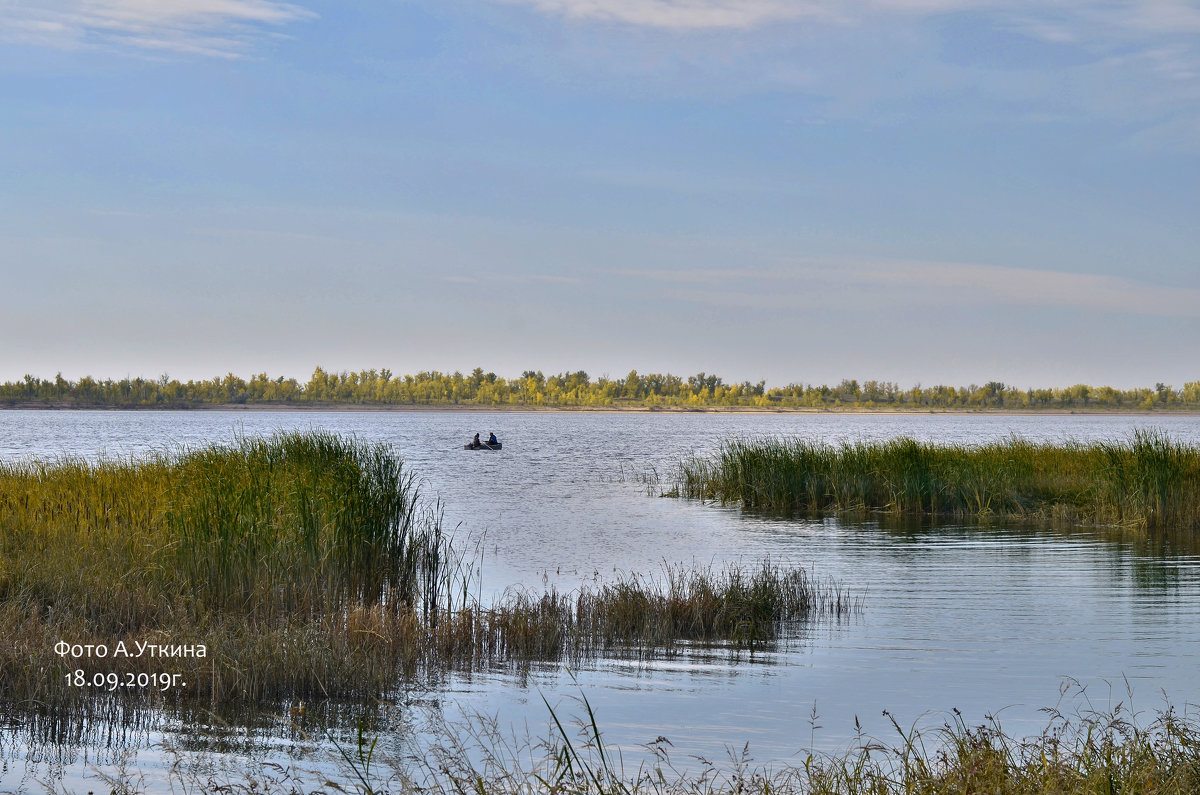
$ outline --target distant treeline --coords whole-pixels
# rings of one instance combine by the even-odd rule
[[[453,406],[458,405],[551,407],[694,407],[948,409],[1001,409],[1020,410],[1089,409],[1112,410],[1200,409],[1200,381],[1187,382],[1180,388],[1160,383],[1151,388],[1122,389],[1084,385],[1053,388],[1021,388],[994,381],[980,386],[914,386],[904,390],[894,382],[845,380],[834,386],[798,383],[768,388],[765,382],[727,383],[718,376],[701,373],[685,378],[668,374],[640,374],[634,370],[623,378],[591,377],[583,371],[546,376],[540,371],[526,371],[518,378],[504,378],[476,367],[470,374],[431,372],[397,376],[388,369],[333,373],[318,367],[307,382],[260,373],[245,379],[232,374],[207,380],[181,382],[164,375],[156,380],[136,378],[98,380],[88,376],[71,382],[60,375],[51,381],[27,375],[22,381],[0,384],[0,405],[83,407],[189,407],[226,404],[303,405]]]

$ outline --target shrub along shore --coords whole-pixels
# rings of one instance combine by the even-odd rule
[[[768,387],[765,381],[735,383],[705,372],[690,376],[630,371],[625,377],[591,377],[584,370],[549,375],[531,369],[509,379],[476,367],[471,373],[428,371],[410,375],[393,374],[389,369],[333,372],[317,367],[308,381],[257,373],[247,379],[231,373],[210,379],[180,381],[165,375],[159,378],[96,379],[88,376],[72,381],[59,374],[52,380],[27,375],[20,381],[0,383],[0,406],[11,408],[111,408],[134,409],[259,408],[278,410],[313,408],[357,409],[474,408],[496,409],[689,410],[926,411],[1115,412],[1200,411],[1200,380],[1185,382],[1182,387],[1164,384],[1129,389],[1084,385],[1026,388],[994,381],[983,384],[900,387],[896,382],[846,379],[835,385],[794,383]]]
[[[749,646],[770,642],[786,622],[853,609],[853,603],[835,586],[815,582],[802,570],[785,570],[766,562],[753,569],[667,570],[661,580],[631,575],[568,592],[512,592],[494,605],[481,605],[471,595],[473,561],[465,560],[441,526],[439,510],[420,498],[413,476],[387,448],[319,432],[290,433],[135,461],[89,463],[76,460],[0,464],[0,672],[0,702],[59,701],[109,691],[134,694],[158,690],[218,702],[320,696],[371,697],[395,689],[400,677],[426,668],[574,658],[598,652],[655,654],[683,641]]]
[[[732,440],[713,457],[681,462],[674,493],[686,497],[740,504],[749,509],[816,515],[827,513],[1007,520],[1110,525],[1133,529],[1194,532],[1200,529],[1200,448],[1172,440],[1161,432],[1139,431],[1127,442],[1065,443],[1035,443],[1018,438],[977,446],[935,444],[908,439],[835,445],[796,439]]]

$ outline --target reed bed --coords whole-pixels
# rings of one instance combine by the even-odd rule
[[[715,570],[665,566],[661,578],[632,574],[565,592],[552,588],[539,592],[522,589],[512,590],[490,609],[462,610],[451,618],[456,628],[446,636],[455,643],[443,656],[472,656],[487,660],[581,660],[601,654],[649,656],[675,653],[681,645],[721,645],[735,650],[759,648],[773,642],[811,618],[822,617],[839,619],[861,610],[861,602],[832,581],[819,581],[803,569],[779,567],[767,560],[750,569],[734,565]]]
[[[89,682],[75,688],[94,693],[93,671],[118,674],[123,684],[129,674],[179,674],[187,693],[216,699],[269,697],[295,692],[373,693],[394,677],[395,666],[411,655],[405,646],[435,614],[455,607],[459,560],[442,530],[438,510],[419,499],[413,475],[385,448],[317,432],[284,434],[136,461],[39,461],[0,465],[0,629],[9,641],[0,652],[0,697],[34,699],[63,694],[68,672],[83,669]],[[106,654],[60,655],[54,650],[60,642],[70,645],[104,644]]]
[[[969,519],[997,519],[1120,526],[1133,529],[1194,532],[1200,529],[1200,448],[1172,440],[1163,432],[1138,430],[1129,441],[1089,443],[1035,443],[1017,437],[978,446],[934,444],[903,437],[889,441],[833,444],[778,438],[728,441],[715,457],[681,462],[674,493],[685,497],[740,504],[749,509],[786,513],[865,513]]]
[[[471,598],[473,565],[442,530],[440,509],[420,498],[414,477],[387,448],[319,432],[281,434],[136,461],[0,463],[0,633],[0,702],[68,703],[103,692],[142,696],[156,691],[219,702],[331,696],[370,697],[388,693],[406,676],[450,666],[574,659],[616,648],[669,651],[676,642],[724,643],[739,649],[771,641],[787,624],[820,614],[842,615],[856,606],[836,585],[815,582],[804,570],[785,570],[766,562],[756,569],[692,570],[666,568],[663,581],[632,575],[570,591],[512,591],[490,606]],[[145,675],[171,675],[169,686],[142,685]],[[105,654],[67,652],[68,647],[105,646]]]

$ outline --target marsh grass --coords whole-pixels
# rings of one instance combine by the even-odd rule
[[[601,654],[647,656],[674,654],[682,645],[721,645],[734,650],[763,648],[815,617],[841,619],[861,609],[861,602],[832,581],[819,581],[803,569],[780,567],[767,560],[754,567],[729,566],[719,569],[663,566],[661,578],[630,574],[564,592],[551,587],[540,592],[523,589],[512,590],[492,608],[460,611],[450,619],[458,624],[454,635],[459,645],[447,655],[473,654],[490,660],[581,660]]]
[[[169,687],[170,696],[222,702],[334,696],[366,699],[393,690],[401,677],[446,667],[570,659],[621,648],[648,654],[684,641],[751,647],[772,641],[786,625],[819,614],[840,615],[854,608],[851,599],[834,585],[817,583],[804,571],[785,570],[766,562],[754,569],[694,570],[667,567],[662,580],[631,575],[569,591],[513,591],[487,606],[471,596],[474,567],[443,529],[440,508],[421,499],[413,476],[387,448],[319,432],[286,433],[136,461],[0,463],[0,633],[0,698],[9,703],[69,703],[103,691],[99,687],[67,685],[69,672],[80,669],[89,681],[96,674],[171,673],[186,685]],[[54,653],[59,643],[138,646],[206,648],[206,655],[73,657]],[[153,691],[134,687],[117,694],[135,698]]]
[[[730,748],[725,763],[689,760],[677,768],[669,738],[661,737],[646,746],[652,760],[627,770],[619,753],[607,748],[591,705],[581,696],[583,716],[576,721],[575,741],[551,708],[553,732],[539,767],[517,771],[489,769],[486,780],[475,766],[460,764],[457,772],[440,780],[453,792],[467,780],[495,782],[478,787],[479,792],[536,791],[537,787],[512,787],[514,781],[536,782],[547,793],[802,793],[806,795],[958,795],[977,793],[1091,795],[1095,793],[1194,793],[1200,789],[1200,724],[1165,707],[1146,726],[1120,705],[1107,712],[1083,711],[1067,716],[1052,708],[1050,723],[1040,735],[1024,738],[1006,733],[999,721],[991,716],[981,725],[969,725],[958,711],[940,728],[929,730],[906,729],[884,710],[896,731],[892,738],[860,738],[855,748],[841,755],[808,753],[802,764],[772,768],[755,766],[748,747]]]
[[[394,677],[396,666],[412,660],[412,640],[437,612],[454,609],[461,564],[442,529],[439,512],[419,499],[414,478],[386,448],[318,432],[283,434],[138,461],[105,461],[95,464],[75,460],[0,464],[0,627],[9,641],[0,652],[0,695],[30,699],[64,695],[65,674],[76,668],[116,673],[169,672],[181,674],[188,694],[216,699],[270,697],[294,692],[373,693]],[[137,644],[206,646],[207,656],[64,659],[52,652],[59,640],[74,644]]]
[[[419,740],[410,747],[382,743],[366,721],[338,734],[322,732],[328,743],[304,763],[280,764],[251,758],[244,767],[219,769],[206,757],[177,753],[171,780],[184,791],[279,793],[350,792],[373,795],[388,793],[549,793],[553,795],[770,795],[967,795],[975,792],[1008,795],[1190,795],[1200,790],[1200,722],[1167,706],[1148,716],[1134,712],[1124,703],[1100,711],[1088,707],[1084,690],[1078,691],[1083,703],[1047,709],[1048,721],[1039,735],[1023,736],[1008,732],[995,716],[971,724],[955,709],[940,726],[906,727],[885,711],[894,731],[880,738],[860,734],[847,751],[835,752],[798,751],[792,763],[757,765],[748,746],[729,746],[726,759],[709,759],[678,754],[670,738],[659,736],[638,749],[616,747],[604,736],[604,716],[597,715],[581,690],[573,704],[545,700],[549,723],[542,736],[502,726],[495,717],[478,713],[448,724],[435,714],[412,732]],[[127,779],[138,792],[136,773]]]
[[[923,443],[909,438],[833,445],[803,440],[765,439],[729,441],[714,457],[681,462],[673,489],[676,496],[740,504],[749,509],[799,514],[850,513],[1115,525],[1131,529],[1193,532],[1200,529],[1200,448],[1172,440],[1162,432],[1138,430],[1128,442],[1040,444],[1017,438],[976,446]]]

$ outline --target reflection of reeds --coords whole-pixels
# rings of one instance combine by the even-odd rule
[[[513,592],[489,607],[468,598],[471,568],[442,531],[439,511],[419,498],[413,478],[389,450],[323,433],[291,433],[134,462],[34,462],[0,465],[0,634],[0,700],[61,700],[102,691],[91,679],[97,674],[177,673],[186,685],[167,689],[220,702],[306,695],[375,695],[396,686],[399,676],[422,667],[575,657],[621,646],[668,646],[677,639],[750,645],[771,639],[780,623],[823,612],[841,613],[852,605],[836,587],[813,584],[806,574],[765,564],[756,570],[692,571],[668,569],[664,584],[633,576],[567,593]],[[58,644],[105,644],[108,655],[76,658],[54,654]],[[206,654],[135,655],[139,643],[168,649],[205,647]],[[68,672],[83,670],[87,685],[68,685]],[[116,643],[124,642],[131,655],[116,656]],[[139,686],[121,693],[148,692]]]
[[[1112,524],[1147,529],[1200,530],[1200,448],[1173,441],[1161,432],[1138,430],[1129,442],[1038,444],[1018,438],[977,446],[922,443],[909,438],[835,445],[799,440],[768,439],[728,441],[714,458],[689,460],[680,465],[677,489],[682,496],[743,504],[746,508],[785,512],[875,512],[896,515],[1021,519]]]

